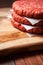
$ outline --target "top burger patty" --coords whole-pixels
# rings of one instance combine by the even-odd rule
[[[24,16],[34,18],[38,18],[43,19],[43,0],[38,1],[40,0],[21,0],[19,1],[15,1],[12,5],[13,10],[18,14],[22,16]]]

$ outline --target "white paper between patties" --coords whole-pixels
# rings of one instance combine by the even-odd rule
[[[31,29],[36,27],[25,25],[22,24],[23,27],[27,30],[31,30]],[[36,36],[36,34],[26,33],[29,37],[31,37]]]
[[[26,25],[21,24],[23,25],[21,26],[25,26],[23,27],[27,30],[31,30],[30,29],[34,28],[34,27]],[[8,19],[12,18],[11,12],[14,10],[11,9],[7,16],[7,18],[10,18]],[[25,33],[30,37],[31,37],[35,35],[36,34]]]
[[[7,15],[6,17],[10,19],[11,17],[12,19],[11,12],[14,10],[11,9]]]
[[[39,21],[43,20],[41,19],[35,19],[24,17],[25,19],[29,21],[32,25],[36,25],[34,24],[39,23]]]
[[[35,27],[32,26],[28,26],[28,25],[21,24],[26,30],[29,30]],[[7,16],[8,18],[12,18],[11,11],[12,13],[13,9],[11,9],[8,14]]]
[[[26,25],[22,24],[22,25],[26,30],[30,30],[31,29],[36,27]]]

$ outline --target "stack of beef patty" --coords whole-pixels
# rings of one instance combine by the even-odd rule
[[[43,34],[43,0],[38,1],[40,0],[18,0],[20,1],[16,1],[12,4],[12,8],[13,10],[11,16],[12,14],[11,22],[15,28],[19,29],[20,30],[28,33],[37,34]]]

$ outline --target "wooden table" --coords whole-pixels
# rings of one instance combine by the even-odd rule
[[[35,51],[29,52],[31,51],[20,52],[15,54],[13,51],[13,53],[6,56],[1,56],[0,59],[0,65],[43,65],[43,50],[39,50],[41,51]]]
[[[27,50],[24,51],[22,50],[22,52],[20,52],[18,51],[18,53],[15,53],[15,51],[13,51],[12,53],[8,54],[6,56],[0,56],[0,65],[43,65],[43,50],[40,50],[40,51],[31,51],[31,52],[26,48]],[[0,46],[0,49],[3,49],[4,48],[4,46],[8,46],[8,45],[4,45],[4,46],[2,45],[2,48],[1,48],[1,46]],[[4,54],[5,52],[8,52],[8,51],[4,50],[4,52],[2,54]],[[10,37],[10,39],[13,39]],[[2,41],[5,41],[6,39]],[[8,42],[7,44],[9,44]],[[20,42],[19,40],[18,41]],[[19,46],[20,47],[21,45]],[[33,49],[35,46],[34,46]],[[18,48],[16,47],[16,48]],[[8,23],[8,22],[7,22]],[[13,37],[14,38],[14,37]],[[0,38],[1,39],[1,38]],[[3,43],[4,44],[4,43]],[[23,45],[22,45],[23,46]],[[31,47],[32,48],[32,47]],[[40,47],[39,47],[40,48]],[[11,51],[11,50],[10,50]],[[1,52],[0,53],[1,53]]]

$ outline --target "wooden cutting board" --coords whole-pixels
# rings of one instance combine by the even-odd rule
[[[30,35],[30,34],[25,33],[13,27],[11,23],[10,20],[5,17],[0,17],[0,54],[3,54],[3,53],[8,53],[9,49],[14,49],[12,50],[13,51],[13,50],[16,50],[21,48],[25,48],[29,50],[32,50],[33,49],[33,50],[36,50],[36,49],[43,49],[43,35],[40,36],[39,35]],[[5,50],[7,50],[5,51]],[[35,45],[35,46],[34,45]],[[31,46],[32,46],[32,47]],[[34,47],[33,47],[34,46]],[[29,49],[28,48],[29,48]],[[11,51],[10,51],[11,52]]]

